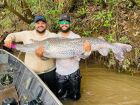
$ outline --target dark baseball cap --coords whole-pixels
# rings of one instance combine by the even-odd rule
[[[65,20],[70,22],[71,21],[71,17],[70,16],[66,14],[62,14],[60,17],[60,21],[61,21]]]
[[[39,21],[42,21],[46,23],[47,22],[45,17],[41,15],[37,15],[39,16],[35,16],[34,21],[35,23]]]

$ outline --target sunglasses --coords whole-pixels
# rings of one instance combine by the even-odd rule
[[[59,24],[63,25],[64,24],[68,25],[69,24],[71,23],[68,21],[59,21]]]

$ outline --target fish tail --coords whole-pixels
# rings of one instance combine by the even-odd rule
[[[132,46],[128,44],[116,43],[113,44],[122,48],[121,49],[125,52],[130,52],[132,50]]]
[[[124,52],[130,52],[132,50],[132,46],[127,44],[118,43],[114,43],[112,47],[112,51],[115,55],[115,58],[120,61],[123,61],[124,59]]]
[[[98,52],[103,56],[107,56],[109,52],[109,49],[107,48],[101,48],[103,49],[98,49]]]

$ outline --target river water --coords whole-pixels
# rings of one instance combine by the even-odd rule
[[[76,101],[67,100],[63,101],[63,104],[66,105],[140,105],[140,76],[134,76],[113,72],[100,65],[94,64],[88,67],[86,63],[82,63],[81,66],[82,81],[81,84],[81,96],[80,100]]]

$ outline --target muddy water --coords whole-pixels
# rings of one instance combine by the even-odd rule
[[[110,71],[100,65],[96,65],[94,64],[91,66],[90,67],[85,65],[86,64],[82,64],[81,69],[82,78],[81,89],[81,99],[78,101],[72,102],[74,101],[69,100],[63,101],[64,105],[140,105],[140,77],[132,76],[118,73]]]

